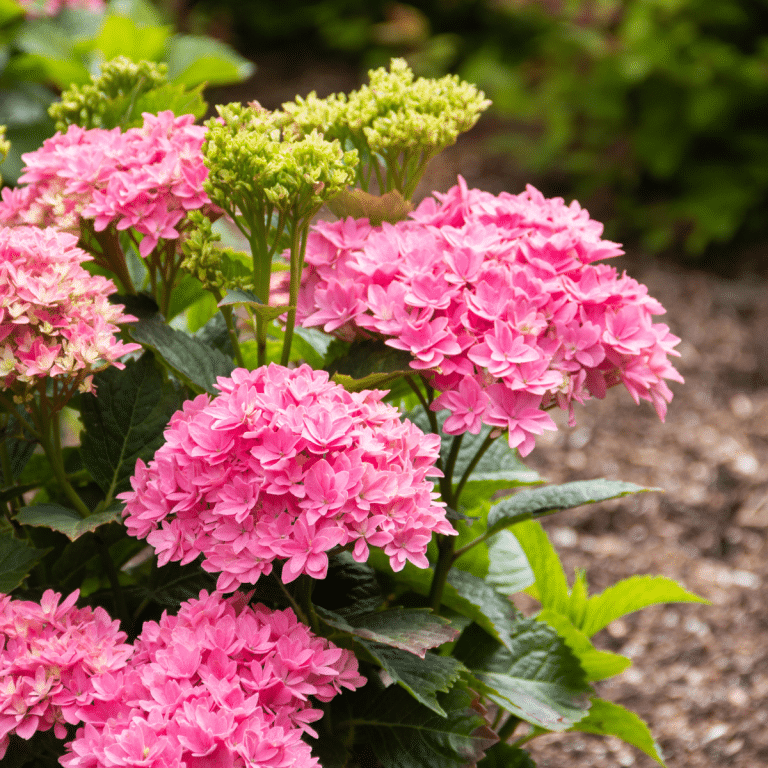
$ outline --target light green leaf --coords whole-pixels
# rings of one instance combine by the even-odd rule
[[[8,594],[21,584],[23,580],[36,564],[49,550],[43,550],[32,548],[24,542],[4,534],[0,539],[0,593]]]
[[[453,652],[470,669],[480,683],[478,691],[509,712],[532,724],[554,731],[564,731],[584,716],[588,705],[585,694],[591,691],[578,658],[554,629],[533,619],[520,617],[512,630],[508,647],[499,646],[489,635],[476,626],[470,626],[462,635]]]
[[[418,701],[444,718],[447,714],[436,697],[437,692],[447,692],[466,670],[462,663],[450,656],[439,656],[431,652],[420,658],[406,651],[360,639],[359,643],[374,658],[391,677]]]
[[[233,49],[222,42],[206,36],[186,35],[175,35],[169,42],[167,51],[168,73],[169,80],[189,86],[194,86],[204,83],[209,86],[241,82],[253,74],[254,66],[251,62],[237,54]]]
[[[61,89],[67,88],[73,83],[81,84],[90,81],[90,73],[75,52],[72,39],[65,31],[49,19],[33,19],[26,22],[15,42],[19,49],[32,56],[42,68],[48,80]]]
[[[631,745],[635,746],[663,766],[666,766],[659,746],[654,740],[646,723],[634,713],[617,704],[600,699],[595,697],[591,699],[591,705],[588,715],[569,729],[578,732],[616,736]]]
[[[528,593],[540,601],[543,607],[551,609],[559,613],[567,615],[569,595],[568,585],[563,567],[543,528],[538,522],[531,520],[515,524],[511,529],[523,550],[535,578],[535,584],[528,589]]]
[[[359,708],[355,707],[351,723],[355,728],[360,743],[368,744],[384,768],[462,768],[479,760],[487,748],[497,741],[496,735],[485,725],[485,721],[471,706],[472,701],[469,694],[457,686],[437,698],[447,717],[439,715],[420,704],[400,687],[391,686]]]
[[[57,504],[40,504],[22,508],[16,517],[17,521],[24,525],[49,528],[63,534],[73,542],[86,533],[90,532],[103,525],[121,520],[122,504],[111,505],[109,509],[83,519],[73,511]]]
[[[535,583],[535,577],[521,544],[513,533],[508,530],[502,530],[489,541],[487,546],[489,562],[486,582],[490,584],[502,595],[511,595],[526,589]]]
[[[428,608],[407,608],[397,607],[382,611],[375,611],[346,618],[318,606],[316,610],[323,621],[332,627],[350,634],[355,637],[398,648],[423,659],[427,650],[455,640],[459,632],[451,627],[449,620],[435,614]]]
[[[6,26],[13,21],[21,18],[24,14],[24,10],[22,6],[12,0],[0,0],[0,27]]]
[[[315,370],[319,370],[324,367],[325,359],[332,337],[315,328],[304,328],[298,326],[294,327],[294,335],[290,357],[303,360]]]
[[[618,675],[631,665],[631,660],[624,656],[610,652],[596,649],[587,636],[571,623],[567,617],[545,608],[537,614],[536,619],[545,623],[554,628],[578,658],[585,673],[588,681],[597,681]]]
[[[356,379],[346,375],[337,373],[332,376],[333,382],[342,386],[349,392],[358,392],[373,389],[381,389],[385,388],[387,384],[405,375],[408,375],[408,371],[401,370],[388,373],[372,373],[360,379]]]
[[[127,362],[125,369],[108,368],[94,377],[96,393],[83,395],[81,402],[81,416],[84,427],[81,443],[81,453],[85,466],[110,500],[117,493],[130,489],[130,480],[138,459],[148,462],[163,442],[163,433],[172,415],[181,405],[180,398],[170,383],[164,381],[151,353],[145,353],[140,359]]]
[[[144,25],[124,16],[113,15],[106,18],[99,34],[95,40],[96,47],[102,51],[105,60],[109,60],[119,55],[123,55],[136,62],[143,60],[152,61],[159,61],[164,58],[165,46],[173,30],[172,26],[166,26]]]
[[[702,598],[687,590],[670,578],[659,576],[633,576],[620,582],[589,598],[583,621],[579,627],[583,633],[590,637],[617,618],[651,605],[680,602],[709,603],[706,599]]]
[[[495,532],[514,523],[547,515],[557,511],[637,493],[655,490],[630,483],[601,479],[580,481],[519,491],[513,496],[504,500],[493,506],[488,516],[489,533]]]
[[[228,377],[235,367],[231,360],[221,352],[208,346],[200,340],[180,331],[174,329],[159,320],[147,319],[131,325],[129,331],[134,340],[154,350],[177,375],[196,392],[218,393],[214,386],[218,376]]]

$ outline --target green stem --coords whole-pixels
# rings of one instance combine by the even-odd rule
[[[236,360],[240,367],[246,367],[236,330],[233,318],[233,310],[231,306],[226,305],[220,308],[226,324],[228,335],[234,351]],[[217,304],[221,299],[220,294],[217,298]]]
[[[456,500],[453,496],[452,487],[453,472],[460,451],[463,435],[454,436],[444,470],[444,475],[440,482],[442,500],[450,507],[455,509],[455,504]]]
[[[455,501],[457,502],[464,487],[469,479],[477,464],[488,449],[496,437],[491,437],[493,432],[491,431],[482,444],[464,472],[456,489],[454,497]]]
[[[453,556],[455,536],[438,536],[437,543],[439,553],[434,575],[430,589],[429,600],[430,606],[435,613],[439,612],[442,601],[442,597],[447,580],[448,574],[452,566],[454,558]]]
[[[300,222],[295,220],[290,255],[290,275],[289,304],[281,360],[281,365],[286,366],[289,361],[296,319],[298,295],[300,287],[305,255],[309,223],[312,213]]]

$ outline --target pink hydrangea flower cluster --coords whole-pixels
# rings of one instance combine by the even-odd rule
[[[36,732],[52,729],[59,739],[67,736],[66,723],[77,724],[81,722],[77,710],[91,702],[101,680],[124,667],[133,650],[132,646],[123,643],[126,636],[102,608],[75,608],[79,591],[74,592],[61,602],[61,595],[49,590],[44,593],[40,603],[16,600],[6,595],[0,595],[0,760],[4,756],[12,733],[28,740]]]
[[[249,607],[240,593],[224,599],[217,593],[200,592],[199,599],[183,602],[177,616],[164,615],[159,622],[145,623],[129,668],[97,680],[95,702],[78,710],[84,724],[60,761],[65,768],[315,768],[319,763],[301,737],[303,733],[316,734],[309,724],[323,716],[322,710],[311,707],[310,696],[327,703],[344,688],[355,689],[367,682],[359,673],[354,654],[316,636],[288,610],[273,612],[261,605]]]
[[[165,442],[148,466],[139,460],[132,482],[133,491],[122,494],[126,527],[131,535],[145,539],[156,549],[159,565],[174,560],[187,563],[204,554],[203,569],[220,573],[217,589],[228,592],[271,572],[274,560],[285,560],[281,578],[286,584],[304,572],[314,578],[326,577],[330,549],[352,545],[355,560],[367,560],[369,544],[383,549],[395,570],[401,570],[407,560],[426,568],[426,549],[433,532],[454,534],[428,478],[441,474],[434,465],[439,455],[439,438],[424,434],[381,400],[382,392],[349,393],[327,376],[304,365],[292,371],[274,364],[251,372],[237,368],[230,378],[218,378],[220,394],[211,401],[206,394],[188,402],[173,416],[165,433]]]
[[[0,205],[0,222],[8,225],[33,224],[39,226],[51,226],[70,231],[78,231],[81,219],[92,220],[94,229],[99,233],[113,222],[118,230],[132,229],[141,234],[140,253],[145,257],[157,246],[159,239],[175,239],[179,237],[178,224],[188,212],[211,204],[201,185],[208,173],[203,161],[201,150],[206,128],[194,124],[194,115],[176,116],[169,110],[155,115],[144,112],[144,126],[126,130],[83,129],[75,125],[45,141],[40,149],[24,155],[25,167],[19,181],[27,185],[3,189]]]
[[[104,11],[106,7],[104,0],[18,0],[19,4],[24,8],[29,16],[34,18],[41,17],[50,17],[58,15],[64,8],[85,9],[97,13]]]
[[[125,344],[114,336],[120,331],[116,324],[137,319],[123,313],[124,306],[110,303],[107,297],[117,290],[108,278],[90,275],[80,264],[92,258],[76,246],[77,236],[48,228],[26,227],[0,228],[0,383],[22,397],[30,386],[47,377],[59,379],[70,394],[77,386],[86,391],[90,389],[91,374],[110,365],[125,367],[117,360],[125,354],[142,348],[136,344]]]
[[[462,178],[448,193],[425,199],[406,221],[372,228],[365,219],[318,223],[308,238],[305,275],[296,319],[305,326],[317,326],[346,340],[377,337],[413,356],[411,367],[426,374],[440,394],[431,405],[434,410],[447,409],[450,413],[443,426],[446,434],[479,433],[483,423],[508,433],[509,444],[525,455],[531,451],[537,434],[556,427],[545,410],[555,404],[569,411],[573,423],[573,402],[603,396],[608,388],[622,382],[634,398],[652,401],[662,420],[672,394],[664,379],[683,380],[667,359],[679,341],[664,324],[653,324],[653,316],[665,312],[641,284],[598,260],[623,253],[617,244],[601,239],[603,227],[575,202],[567,207],[561,198],[547,199],[532,186],[520,195],[495,195],[467,187]]]

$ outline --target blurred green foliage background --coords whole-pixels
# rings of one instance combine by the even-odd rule
[[[413,0],[409,4],[369,0],[200,0],[186,3],[170,1],[182,26],[231,34],[231,41],[245,55],[256,56],[266,50],[290,47],[354,61],[362,69],[383,64],[391,55],[404,55],[418,74],[434,76],[451,71],[480,86],[493,101],[496,114],[509,119],[511,128],[496,140],[494,149],[511,153],[519,165],[547,190],[546,178],[557,179],[559,194],[578,197],[586,206],[597,199],[608,214],[610,236],[636,242],[654,252],[676,253],[690,260],[734,258],[734,246],[767,241],[768,225],[768,0]]]

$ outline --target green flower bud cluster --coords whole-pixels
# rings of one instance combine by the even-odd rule
[[[190,226],[187,236],[182,244],[182,250],[185,256],[180,266],[199,280],[219,301],[227,290],[253,290],[252,273],[248,266],[249,257],[244,254],[240,255],[232,249],[223,247],[221,243],[221,235],[213,232],[210,219],[198,211],[193,211],[188,214]]]
[[[205,104],[201,96],[201,87],[187,91],[184,86],[169,83],[167,76],[167,65],[146,61],[134,62],[124,56],[118,56],[103,65],[101,74],[92,76],[92,83],[81,86],[74,85],[62,93],[61,100],[49,106],[49,114],[55,121],[56,131],[65,131],[68,125],[75,124],[87,129],[96,128],[110,129],[118,126],[123,130],[142,125],[142,112],[156,113],[169,108],[177,115],[191,113],[199,117],[205,112]]]
[[[298,131],[306,133],[314,129],[357,149],[364,160],[373,163],[372,168],[359,168],[358,181],[365,191],[375,171],[381,193],[396,189],[409,198],[431,158],[455,142],[459,135],[473,127],[481,114],[492,103],[474,86],[461,80],[454,74],[439,79],[416,78],[404,59],[392,59],[389,70],[381,68],[369,72],[369,83],[348,95],[336,94],[320,100],[313,91],[307,98],[284,104],[283,109]]]
[[[220,116],[207,122],[208,132],[203,148],[204,157],[210,173],[203,187],[211,200],[238,221],[259,218],[266,212],[277,213],[297,221],[313,214],[324,202],[337,194],[355,180],[355,167],[358,161],[356,151],[344,152],[338,141],[329,141],[316,130],[306,133],[296,129],[284,113],[267,111],[254,102],[249,105],[233,104],[217,108]]]

